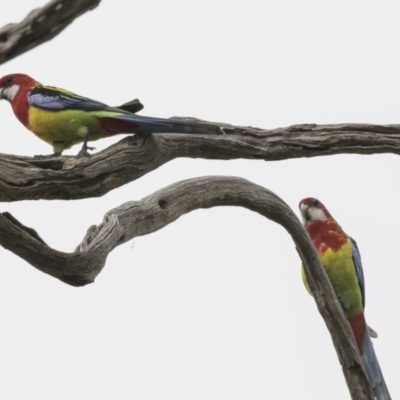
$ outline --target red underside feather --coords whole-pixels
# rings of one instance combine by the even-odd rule
[[[357,316],[348,320],[352,329],[353,333],[355,337],[358,348],[361,355],[363,354],[363,349],[362,347],[363,343],[363,339],[366,327],[366,325],[363,312]]]
[[[134,133],[139,126],[138,124],[109,117],[99,117],[99,121],[103,130],[104,136],[110,136],[122,133]]]

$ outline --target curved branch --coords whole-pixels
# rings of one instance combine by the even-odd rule
[[[223,128],[225,135],[178,135],[168,134],[146,135],[131,135],[103,151],[94,154],[88,158],[66,156],[40,159],[41,158],[22,157],[0,154],[0,201],[11,201],[35,199],[78,199],[101,196],[113,189],[132,181],[176,158],[182,157],[212,159],[258,159],[267,161],[348,153],[359,154],[368,154],[387,153],[400,154],[400,125],[385,126],[364,124],[313,125],[298,125],[270,130],[210,123]],[[188,118],[179,118],[190,121],[194,119]]]
[[[295,243],[306,270],[307,277],[315,300],[331,334],[347,382],[353,399],[373,400],[373,396],[357,352],[353,336],[317,254],[303,226],[290,208],[278,196],[266,189],[241,178],[225,177],[205,177],[179,182],[156,192],[140,201],[126,203],[108,212],[100,225],[90,227],[82,242],[73,253],[63,253],[48,247],[35,231],[30,228],[25,227],[8,214],[0,214],[0,244],[23,258],[38,269],[69,284],[79,286],[93,282],[104,266],[108,253],[117,246],[137,236],[145,235],[158,230],[174,221],[184,214],[200,208],[209,208],[217,206],[240,206],[258,213],[283,226],[289,233]]]
[[[33,48],[45,42],[50,40],[57,35],[82,14],[97,7],[101,0],[53,0],[43,7],[32,11],[19,24],[9,24],[0,29],[0,64],[4,63]]]

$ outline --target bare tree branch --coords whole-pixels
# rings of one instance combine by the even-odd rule
[[[247,127],[239,127],[223,124],[214,124],[224,128],[225,135],[168,135],[164,134],[150,135],[132,135],[125,138],[115,145],[88,158],[83,158],[66,156],[41,159],[0,154],[0,201],[13,201],[35,199],[78,199],[101,196],[113,189],[137,179],[171,160],[181,157],[228,160],[241,158],[245,159],[278,160],[329,155],[345,153],[362,154],[370,154],[387,153],[400,154],[400,125],[386,126],[363,124],[313,125],[298,125],[270,130],[265,130]]]
[[[158,230],[173,222],[181,216],[197,209],[219,206],[240,206],[258,213],[283,226],[291,236],[295,243],[305,267],[308,281],[319,310],[325,321],[330,332],[353,400],[373,400],[373,395],[363,369],[352,333],[317,253],[300,221],[284,201],[267,189],[240,178],[228,177],[205,177],[179,182],[156,192],[140,201],[126,203],[108,212],[100,225],[90,227],[82,242],[73,253],[65,253],[54,250],[44,243],[35,231],[22,225],[7,213],[0,214],[0,244],[20,256],[38,269],[71,285],[80,286],[93,282],[104,266],[108,253],[117,246],[130,240],[135,237],[145,235]]]
[[[24,20],[17,24],[9,24],[0,29],[0,65],[33,48],[45,42],[50,40],[62,31],[77,18],[84,13],[97,7],[101,0],[53,0],[43,7],[30,12]]]

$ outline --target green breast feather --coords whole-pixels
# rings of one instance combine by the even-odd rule
[[[362,297],[352,256],[352,245],[349,239],[348,241],[336,251],[334,251],[328,247],[320,256],[322,262],[326,269],[327,273],[337,297],[345,313],[346,317],[350,318],[356,316],[363,310],[362,303]],[[305,275],[304,268],[302,268],[302,275],[303,281],[308,291],[310,292],[308,284]]]

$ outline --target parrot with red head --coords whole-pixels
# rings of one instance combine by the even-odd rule
[[[375,396],[376,400],[390,400],[391,398],[379,365],[370,336],[377,337],[376,333],[367,325],[364,314],[365,304],[365,287],[363,270],[359,251],[356,242],[345,233],[326,208],[320,201],[314,198],[306,198],[300,201],[299,206],[305,227],[315,247],[326,270],[336,295],[349,323],[355,338],[362,362]],[[303,267],[302,272],[303,281],[308,291],[309,289]]]
[[[222,128],[210,124],[199,122],[190,122],[141,116],[134,114],[143,108],[142,104],[136,99],[119,107],[111,107],[103,103],[76,94],[66,90],[50,86],[45,86],[25,74],[16,73],[4,76],[0,80],[0,99],[4,99],[10,102],[15,115],[24,126],[53,147],[54,155],[60,155],[66,149],[83,142],[80,154],[88,155],[87,149],[92,150],[86,142],[123,133],[128,134],[135,133],[140,134],[163,133],[204,134],[223,134]]]

